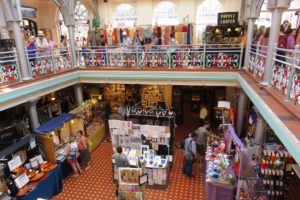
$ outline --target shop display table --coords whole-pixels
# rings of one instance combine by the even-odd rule
[[[61,192],[62,190],[63,182],[63,178],[62,173],[61,164],[57,164],[57,167],[53,170],[49,172],[47,172],[48,175],[49,176],[44,179],[41,179],[35,188],[31,191],[25,195],[21,197],[19,197],[16,199],[23,200],[31,200],[39,198],[49,199],[53,196]]]
[[[205,188],[206,196],[207,200],[234,200],[235,198],[235,194],[237,187],[236,185],[224,184],[214,183],[210,182],[205,184]]]

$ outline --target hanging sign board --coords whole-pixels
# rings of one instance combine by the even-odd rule
[[[223,26],[234,25],[238,25],[238,12],[224,12],[222,13],[218,13],[218,26]]]
[[[26,7],[22,6],[21,9],[22,17],[25,18],[36,18],[37,9],[35,8],[30,7]]]

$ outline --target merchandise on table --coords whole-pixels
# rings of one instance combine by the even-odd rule
[[[230,163],[229,156],[226,154],[218,152],[218,150],[212,151],[212,147],[208,147],[206,152],[206,156],[205,156],[207,168],[206,173],[206,182],[210,182],[226,184],[234,184],[236,179],[232,168]]]

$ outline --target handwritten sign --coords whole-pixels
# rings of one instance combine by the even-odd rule
[[[39,156],[36,156],[30,159],[31,166],[34,167],[38,165],[39,164],[43,163],[44,161],[41,155],[37,155]]]
[[[29,182],[29,178],[27,177],[26,173],[23,173],[23,174],[19,176],[19,177],[14,180],[16,185],[18,188],[22,188],[24,186]]]
[[[230,25],[238,25],[238,12],[225,12],[223,13],[218,13],[218,24],[219,26]]]
[[[21,166],[22,164],[22,162],[20,156],[17,156],[12,159],[13,160],[8,161],[8,165],[11,172],[12,171]]]

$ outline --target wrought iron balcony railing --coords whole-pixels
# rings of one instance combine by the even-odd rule
[[[170,68],[168,69],[177,68],[209,68],[213,67],[220,68],[229,68],[236,69],[241,68],[242,54],[243,49],[238,45],[227,45],[213,44],[211,45],[193,45],[185,46],[187,45],[162,46],[164,45],[156,46],[147,45],[145,46],[115,46],[95,47],[87,48],[83,47],[79,48],[77,53],[78,57],[78,64],[82,67],[106,67],[129,68]]]
[[[274,64],[272,67],[272,77],[270,81],[272,86],[284,95],[287,101],[291,101],[300,106],[300,46],[296,46],[294,50],[278,48],[276,44],[275,46],[273,56]],[[250,53],[248,69],[253,73],[253,75],[263,79],[266,65],[267,46],[252,44],[251,46]]]
[[[19,70],[18,59],[17,54],[15,49],[12,51],[0,52],[0,85],[7,85],[16,82],[20,80],[20,78],[19,74],[20,74]]]

